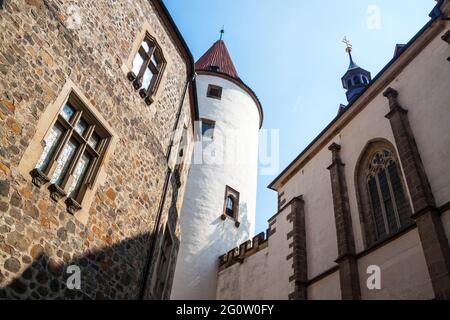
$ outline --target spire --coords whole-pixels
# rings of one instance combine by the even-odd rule
[[[343,86],[347,91],[346,93],[348,102],[351,103],[364,91],[366,87],[371,81],[371,76],[370,72],[360,67],[354,62],[352,54],[353,49],[351,44],[349,40],[345,37],[342,42],[346,43],[346,51],[349,56],[350,62],[348,70],[342,78],[342,82]]]
[[[222,73],[239,80],[239,76],[226,46],[224,41],[221,39],[215,42],[213,45],[195,64],[196,70],[201,71],[210,71]],[[221,31],[221,38],[222,37],[224,30],[223,28]]]
[[[225,33],[224,26],[223,26],[220,32],[220,36],[219,40],[222,40],[224,33]]]

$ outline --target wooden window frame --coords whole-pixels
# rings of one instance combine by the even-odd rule
[[[58,161],[65,147],[72,141],[76,141],[78,145],[68,162],[68,166],[65,171],[60,173],[62,180],[60,184],[56,183],[51,183],[48,188],[51,193],[51,197],[55,202],[65,197],[65,202],[69,213],[74,214],[82,208],[81,204],[88,189],[92,187],[98,175],[101,164],[104,160],[112,139],[112,135],[109,131],[102,123],[89,109],[76,94],[75,92],[71,91],[68,97],[60,107],[56,118],[51,124],[42,142],[45,143],[45,139],[48,135],[51,129],[57,126],[62,127],[64,130],[56,143],[56,147],[49,159],[48,163],[42,170],[35,167],[30,173],[32,177],[32,182],[39,188],[51,181],[57,167]],[[91,160],[84,174],[81,178],[79,187],[75,196],[73,197],[67,192],[74,182],[74,173],[84,154],[90,154]],[[70,120],[63,117],[62,111],[67,104],[75,111]],[[81,118],[88,125],[83,134],[78,133],[76,129],[76,125]],[[95,148],[90,145],[89,140],[94,133],[100,138]],[[40,158],[44,155],[41,153]]]
[[[235,221],[235,226],[238,227],[240,226],[239,217],[240,194],[239,192],[227,185],[225,189],[224,203],[221,218],[223,220],[231,219]],[[232,197],[234,199],[233,206],[233,212],[234,216],[232,216],[228,215],[227,210],[227,203],[228,197]]]
[[[147,105],[151,105],[153,102],[153,98],[157,91],[159,86],[167,63],[162,50],[155,38],[151,36],[147,31],[140,42],[139,47],[133,56],[133,62],[137,55],[140,55],[143,60],[143,62],[137,75],[133,71],[129,71],[127,75],[128,80],[132,82],[135,90],[139,90],[139,95],[143,98]],[[148,87],[146,88],[142,88],[142,82],[147,69],[151,70],[153,77]],[[147,52],[142,45],[146,41],[150,49]],[[152,59],[153,56],[157,62],[156,66]]]
[[[209,98],[218,99],[216,100],[221,100],[223,91],[223,88],[217,85],[215,85],[209,84],[208,86],[207,93],[207,97]],[[210,92],[214,90],[218,90],[219,94],[217,95],[212,94],[212,92]]]

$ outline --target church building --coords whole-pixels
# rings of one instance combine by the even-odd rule
[[[268,231],[257,236],[221,256],[218,276],[217,299],[430,299],[450,299],[450,174],[448,169],[450,165],[450,1],[439,1],[430,15],[431,19],[408,44],[396,48],[394,57],[376,77],[372,78],[370,72],[356,64],[351,46],[346,47],[351,62],[341,81],[347,95],[348,104],[340,107],[336,117],[286,169],[268,186],[278,193],[278,211],[269,221]]]

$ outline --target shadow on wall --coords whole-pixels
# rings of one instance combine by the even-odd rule
[[[240,225],[238,229],[234,224],[234,220],[230,221],[229,217],[224,222],[218,213],[217,219],[210,224],[215,227],[215,231],[206,239],[208,245],[200,251],[196,253],[195,260],[204,262],[203,267],[192,271],[195,275],[193,282],[201,282],[201,279],[216,279],[219,269],[219,257],[240,244],[249,238],[250,221],[248,219],[248,211],[246,203],[241,203],[239,208]],[[207,284],[212,292],[216,287],[216,281],[209,281]],[[201,294],[209,294],[205,292],[201,292]],[[224,246],[224,244],[228,244],[228,247]],[[211,248],[215,249],[215,252],[211,250]],[[208,295],[204,298],[210,298]],[[199,290],[203,290],[206,288],[202,288]],[[244,233],[243,230],[247,230]]]
[[[0,273],[0,299],[137,299],[142,279],[143,265],[143,255],[130,255],[137,250],[142,250],[143,243],[148,243],[149,233],[141,236],[123,241],[95,252],[91,252],[76,259],[60,265],[53,259],[48,257],[44,252],[44,247],[36,245],[36,259],[23,273],[9,284],[3,283],[5,277]],[[74,273],[68,273],[68,266],[76,266],[80,268],[80,290],[72,290],[67,287],[67,281]],[[11,257],[5,261],[3,272],[17,273],[20,265],[16,258]]]

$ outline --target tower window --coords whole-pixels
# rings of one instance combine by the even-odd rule
[[[219,66],[211,65],[207,68],[209,68],[209,70],[216,72],[217,72],[221,69],[220,68]]]
[[[364,84],[368,84],[369,82],[367,77],[365,76],[361,77],[363,78],[363,82]]]
[[[148,35],[145,38],[142,42],[132,62],[132,70],[128,75],[128,79],[133,82],[134,89],[139,90],[140,96],[145,99],[147,104],[152,104],[152,97],[156,92],[166,64],[161,48],[157,44],[154,38]]]
[[[361,78],[360,80],[359,76],[355,76],[357,77],[354,77],[354,81],[355,85],[360,85],[361,83]]]
[[[202,119],[202,135],[204,140],[212,140],[214,136],[215,122],[211,120],[206,119]]]
[[[225,196],[224,211],[222,217],[223,218],[229,217],[234,219],[238,222],[239,201],[239,192],[228,186],[226,188]]]
[[[92,186],[109,144],[111,136],[105,128],[78,98],[74,94],[70,94],[69,98],[62,107],[55,122],[44,139],[43,143],[44,149],[32,173],[33,181],[39,187],[50,181],[51,197],[57,201],[65,196],[69,212],[74,213],[81,208],[81,204],[85,193]]]
[[[349,89],[352,85],[352,81],[353,80],[349,79],[347,81],[347,86]]]
[[[208,88],[207,93],[207,97],[212,98],[218,99],[220,100],[222,96],[222,87],[214,85],[209,85]]]

